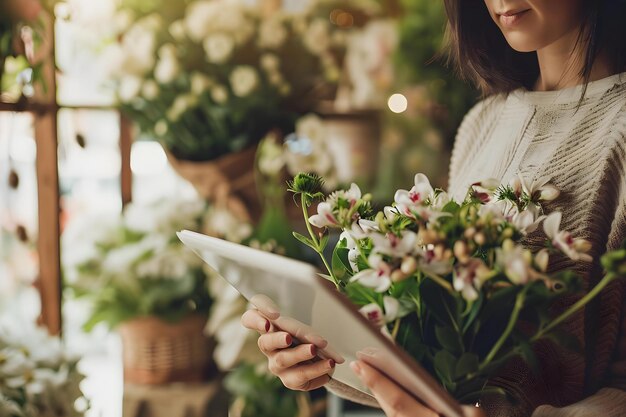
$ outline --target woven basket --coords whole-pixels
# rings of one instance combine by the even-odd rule
[[[200,162],[181,160],[166,151],[168,159],[173,169],[183,178],[190,182],[201,197],[209,201],[224,205],[241,217],[255,218],[260,212],[260,200],[257,192],[254,174],[254,167],[256,152],[256,146],[232,153],[210,161]]]
[[[126,322],[120,326],[119,330],[122,338],[123,350],[124,380],[129,383],[155,385],[176,382],[200,382],[206,378],[210,368],[213,345],[203,332],[207,320],[205,316],[199,315],[192,315],[175,324],[165,322],[155,317],[144,317]]]

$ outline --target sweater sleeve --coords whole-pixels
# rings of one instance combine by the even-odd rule
[[[531,417],[593,417],[597,416],[610,417],[621,417],[626,415],[626,299],[622,298],[620,306],[620,300],[616,300],[621,310],[621,317],[618,342],[612,360],[609,365],[607,379],[605,384],[606,388],[601,389],[597,393],[569,406],[559,408],[545,405],[537,408]],[[617,194],[616,207],[607,242],[606,250],[611,251],[621,246],[626,237],[626,105],[621,110],[614,129],[615,133],[612,143],[612,154],[610,155],[612,171],[610,189]],[[613,284],[625,286],[624,281]]]

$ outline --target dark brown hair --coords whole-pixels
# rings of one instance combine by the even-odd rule
[[[510,47],[501,31],[493,21],[483,0],[444,0],[448,19],[449,56],[462,78],[472,81],[480,88],[484,95],[510,91],[522,87],[531,89],[539,75],[539,67],[536,53],[520,53]],[[586,49],[583,66],[580,74],[586,85],[589,80],[593,63],[600,52],[604,53],[609,60],[615,74],[626,70],[626,0],[583,0],[585,21],[581,27],[578,42],[582,42]]]

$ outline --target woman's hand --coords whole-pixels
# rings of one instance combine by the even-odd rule
[[[386,415],[390,417],[439,417],[437,413],[421,404],[392,381],[376,370],[362,361],[356,361],[351,363],[351,367],[364,384],[368,387],[379,403]],[[466,417],[485,417],[484,412],[479,408],[467,406],[462,408]]]
[[[317,356],[317,348],[323,349],[326,342],[320,341],[315,344],[309,343],[292,346],[295,337],[289,333],[275,328],[267,316],[274,320],[278,319],[279,315],[278,311],[267,311],[249,310],[242,317],[242,323],[245,327],[259,332],[258,347],[267,357],[270,372],[280,378],[283,384],[288,388],[294,390],[307,391],[316,389],[321,387],[330,381],[330,374],[334,371],[335,363],[332,359],[321,360]]]

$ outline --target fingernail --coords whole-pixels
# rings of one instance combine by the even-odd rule
[[[355,362],[351,362],[350,365],[351,369],[358,375],[360,376],[362,372],[362,369],[358,362],[354,361]]]
[[[270,328],[270,323],[267,319],[265,322],[265,331],[266,333],[269,332]]]
[[[316,356],[317,354],[317,349],[315,345],[311,345],[310,348],[310,352],[311,356]]]
[[[292,336],[288,334],[287,333],[285,340],[286,345],[291,346],[291,345],[293,342]]]
[[[329,367],[330,368],[334,368],[335,366],[335,361],[331,359],[328,361]]]

